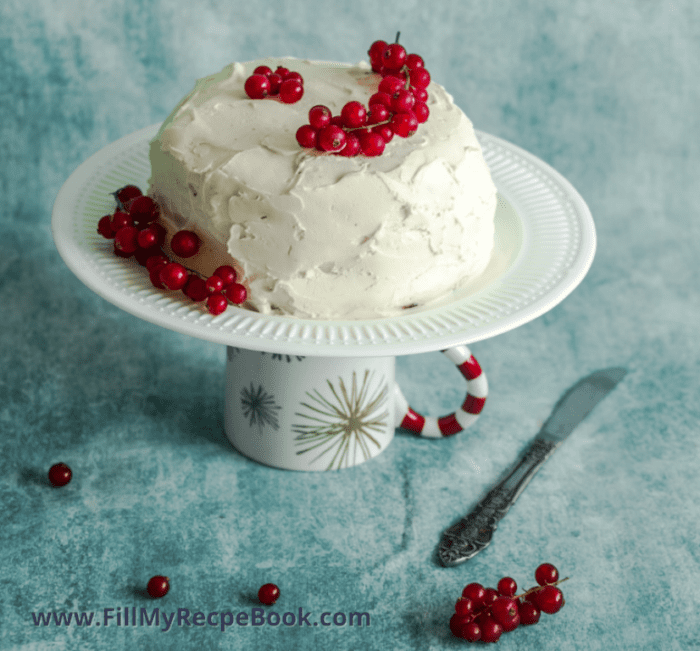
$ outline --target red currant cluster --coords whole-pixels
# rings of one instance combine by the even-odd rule
[[[559,611],[565,603],[562,592],[556,584],[566,581],[568,577],[560,580],[557,568],[553,564],[545,563],[536,568],[535,577],[538,585],[521,594],[516,596],[517,586],[515,580],[509,577],[504,577],[498,582],[497,589],[485,588],[479,583],[471,583],[466,586],[455,605],[455,612],[448,623],[454,636],[470,641],[497,642],[503,632],[513,631],[520,625],[532,625],[539,621],[541,613],[553,614]]]
[[[414,134],[420,124],[425,122],[429,115],[427,88],[430,82],[430,73],[425,69],[423,60],[418,54],[407,54],[405,48],[397,43],[389,45],[383,39],[373,42],[368,52],[373,71],[383,76],[377,91],[369,99],[367,107],[357,101],[350,101],[343,106],[339,115],[334,116],[328,107],[321,105],[313,106],[309,112],[309,124],[301,126],[296,133],[297,142],[303,147],[351,157],[361,154],[368,156],[382,155],[386,145],[395,135],[406,138]]]
[[[258,66],[247,79],[244,86],[246,93],[251,99],[278,98],[284,103],[290,104],[299,101],[303,95],[304,88],[301,74],[280,66],[273,72],[268,66]]]
[[[212,276],[205,277],[177,262],[172,261],[163,250],[167,230],[157,221],[160,215],[160,208],[152,198],[143,195],[140,189],[133,185],[127,185],[114,193],[117,204],[115,212],[104,216],[98,222],[97,231],[106,238],[114,240],[114,254],[125,258],[134,257],[140,265],[146,267],[153,286],[160,289],[180,290],[194,302],[206,302],[208,311],[215,316],[225,311],[229,303],[242,304],[247,298],[247,291],[244,285],[237,282],[237,275],[233,267],[226,265],[218,267]],[[201,243],[196,233],[185,229],[174,234],[170,242],[170,248],[175,255],[181,258],[190,258],[198,253]]]

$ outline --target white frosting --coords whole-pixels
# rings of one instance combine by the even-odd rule
[[[401,314],[404,306],[429,303],[460,287],[486,268],[493,248],[496,190],[471,123],[442,86],[432,82],[428,88],[430,115],[411,138],[394,137],[381,156],[348,158],[301,148],[294,137],[299,126],[308,123],[308,110],[319,103],[328,106],[335,116],[346,102],[356,100],[366,105],[381,79],[364,63],[353,66],[285,58],[230,64],[219,73],[200,80],[167,119],[151,144],[150,192],[176,226],[197,231],[208,244],[195,259],[203,273],[211,273],[227,250],[244,272],[249,291],[249,306],[260,312],[318,319],[376,318]],[[282,66],[300,72],[304,79],[304,97],[293,105],[272,99],[252,100],[244,93],[244,82],[257,65]],[[207,252],[217,253],[207,269]]]

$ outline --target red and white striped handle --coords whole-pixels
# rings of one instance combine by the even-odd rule
[[[478,418],[484,406],[488,393],[488,386],[486,377],[479,364],[466,346],[458,346],[441,351],[450,361],[454,363],[467,381],[467,388],[468,392],[466,398],[458,410],[446,416],[438,418],[424,416],[416,412],[411,408],[397,384],[394,385],[396,422],[396,426],[410,431],[424,437],[439,438],[453,435],[472,425]]]

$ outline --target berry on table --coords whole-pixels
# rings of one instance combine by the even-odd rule
[[[499,594],[508,597],[512,597],[516,594],[517,590],[517,583],[513,578],[509,577],[503,577],[498,581],[497,587]]]
[[[61,487],[69,483],[72,477],[72,472],[69,466],[62,462],[60,462],[51,466],[48,472],[48,478],[51,484],[56,487]]]
[[[535,574],[535,579],[539,585],[545,586],[544,585],[556,583],[558,579],[559,575],[557,568],[553,565],[549,563],[544,563],[537,567]]]
[[[462,590],[462,597],[467,598],[472,600],[475,609],[479,608],[483,605],[485,594],[485,589],[481,583],[470,583]]]
[[[258,598],[261,603],[265,605],[273,605],[278,599],[280,595],[280,591],[277,585],[271,583],[267,583],[260,587],[258,594]]]
[[[536,605],[529,601],[523,601],[518,604],[518,609],[520,617],[520,623],[523,625],[531,625],[535,624],[539,621],[541,613],[540,609]]]
[[[564,603],[563,593],[559,588],[552,585],[546,585],[532,594],[530,597],[533,603],[542,611],[548,614],[553,614],[557,612],[563,607]]]
[[[160,575],[156,575],[149,580],[147,586],[147,593],[153,598],[162,598],[168,593],[170,586],[168,577]]]

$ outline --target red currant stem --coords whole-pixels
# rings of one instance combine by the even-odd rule
[[[569,579],[569,576],[559,580],[554,583],[550,583],[545,585],[541,585],[535,586],[527,591],[519,595],[512,597],[514,599],[519,599],[528,595],[534,592],[541,590],[546,587],[551,586],[556,586],[561,583]]]
[[[124,205],[118,196],[118,191],[114,191],[116,192],[110,193],[114,198],[116,202],[117,206],[117,209],[122,212],[126,212],[126,209]]]
[[[357,127],[341,127],[346,131],[352,131],[371,128],[382,125],[391,123],[391,119],[379,122],[369,125],[368,124]]]
[[[400,35],[400,31],[398,31],[396,35],[395,43],[398,44],[399,42]]]

